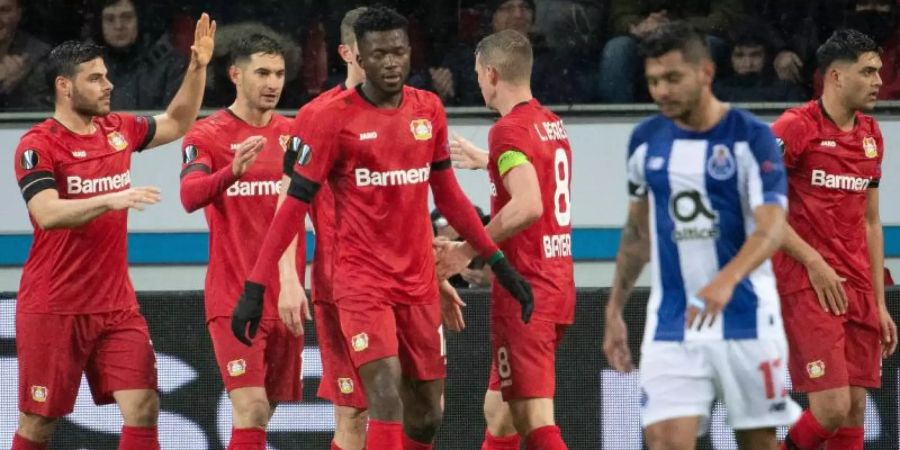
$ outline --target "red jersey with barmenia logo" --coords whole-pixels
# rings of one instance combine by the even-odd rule
[[[310,206],[310,216],[315,232],[316,244],[311,272],[312,284],[311,290],[313,302],[333,302],[333,266],[333,251],[335,227],[334,196],[328,184],[324,182]],[[295,134],[300,129],[300,125],[314,117],[315,109],[346,91],[346,87],[341,84],[322,93],[299,110],[294,121],[293,127]],[[293,171],[292,167],[286,175],[290,176]]]
[[[86,314],[128,309],[137,306],[134,290],[128,275],[127,248],[127,210],[106,212],[80,227],[42,230],[31,216],[35,239],[23,270],[17,301],[17,312],[67,314]],[[32,127],[22,138],[15,152],[15,172],[26,203],[36,194],[46,189],[56,189],[60,199],[85,199],[131,188],[131,152],[142,150],[152,139],[155,133],[155,123],[152,118],[113,113],[93,119],[94,133],[87,135],[75,134],[53,118]]]
[[[404,86],[402,101],[397,109],[377,108],[362,97],[357,90],[350,90],[321,105],[311,119],[300,124],[300,136],[305,145],[294,169],[297,173],[318,184],[328,183],[334,194],[336,229],[334,250],[333,299],[373,297],[396,303],[428,303],[437,301],[438,295],[432,248],[432,233],[428,208],[429,178],[433,163],[449,166],[447,125],[443,106],[434,94]]]
[[[207,320],[223,316],[230,316],[243,289],[243,283],[249,274],[258,255],[268,227],[275,213],[283,169],[283,158],[287,149],[298,142],[292,137],[290,120],[274,113],[268,125],[260,127],[252,126],[225,108],[195,123],[183,141],[184,162],[182,175],[198,170],[213,174],[221,170],[231,170],[235,147],[253,135],[266,137],[266,144],[246,173],[214,198],[203,210],[210,230],[209,239],[210,254],[205,285],[205,299]],[[274,277],[265,292],[266,306],[263,313],[265,318],[277,318],[279,285],[278,277]],[[299,268],[303,266],[303,255],[297,255]]]
[[[789,205],[787,220],[801,238],[818,251],[836,272],[847,279],[847,284],[859,290],[872,291],[865,221],[867,189],[877,188],[882,174],[881,167],[884,149],[882,134],[874,118],[856,112],[854,129],[845,132],[839,129],[823,110],[820,101],[811,101],[802,106],[788,110],[773,125],[773,131],[783,148],[789,183]],[[782,295],[811,287],[805,267],[792,257],[780,252],[772,257],[779,289]]]
[[[517,105],[491,128],[489,135],[489,155],[488,170],[492,184],[492,217],[496,214],[511,200],[498,167],[498,159],[508,151],[522,152],[534,168],[538,179],[543,207],[543,214],[535,223],[500,244],[501,249],[512,264],[531,284],[536,299],[534,318],[560,323],[572,323],[574,318],[575,292],[571,251],[571,194],[572,155],[564,124],[560,118],[545,108],[537,100],[533,100]],[[493,287],[492,315],[521,317],[521,305],[495,280]]]

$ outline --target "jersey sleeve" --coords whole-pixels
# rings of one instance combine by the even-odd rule
[[[133,147],[133,151],[139,152],[145,149],[152,140],[155,135],[156,129],[156,124],[155,119],[151,116],[137,116],[129,114],[119,114],[121,121],[121,130],[128,141],[137,144]]]
[[[640,200],[646,197],[647,193],[647,184],[644,171],[645,162],[648,145],[646,141],[639,132],[641,129],[640,127],[632,133],[628,146],[628,153],[626,167],[628,182],[628,190],[630,198],[634,201]]]
[[[771,130],[774,135],[783,159],[784,165],[788,170],[796,168],[810,140],[809,131],[807,124],[799,114],[793,111],[787,111],[773,123]]]
[[[533,157],[533,150],[528,139],[530,135],[528,130],[520,126],[501,124],[493,126],[489,134],[489,158],[496,166],[501,177],[505,175],[508,171],[517,166],[531,161]]]
[[[38,193],[46,189],[57,189],[56,172],[50,146],[45,140],[28,133],[20,142],[15,152],[14,163],[16,177],[23,197],[26,203]]]
[[[195,124],[182,140],[182,164],[181,179],[192,172],[199,171],[209,174],[219,169],[215,165],[212,157],[213,145],[213,140],[209,138],[208,134],[202,130]]]
[[[449,150],[449,139],[448,124],[445,111],[443,106],[435,95],[434,100],[434,112],[432,122],[433,132],[434,152],[432,160],[432,169],[450,168],[451,164]]]
[[[310,203],[321,185],[325,182],[333,166],[339,150],[339,143],[341,127],[343,122],[335,114],[340,113],[333,110],[320,110],[315,116],[296,124],[297,150],[296,161],[293,166],[288,194],[306,203]]]
[[[882,166],[885,148],[883,135],[877,122],[873,118],[872,120],[878,154],[877,159],[877,164],[874,175],[869,184],[869,188],[878,188],[883,174],[882,170]]]
[[[775,204],[787,209],[787,179],[785,167],[780,154],[780,146],[771,130],[765,124],[759,123],[752,130],[748,140],[749,150],[746,155],[738,156],[740,168],[744,173],[749,206],[754,209],[764,204]]]

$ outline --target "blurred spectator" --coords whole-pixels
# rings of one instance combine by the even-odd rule
[[[105,48],[104,58],[108,71],[108,77],[114,86],[110,107],[117,110],[144,110],[164,108],[172,98],[180,85],[187,62],[173,48],[169,33],[154,41],[148,34],[141,34],[139,13],[133,0],[103,0],[100,4],[99,13],[95,15],[94,40]]]
[[[279,108],[296,109],[306,98],[300,79],[302,53],[299,45],[287,36],[276,32],[267,26],[254,22],[244,22],[236,24],[220,25],[217,29],[213,59],[208,68],[207,83],[203,106],[213,108],[225,107],[231,104],[235,95],[234,86],[228,75],[228,68],[231,64],[230,50],[238,39],[251,34],[259,34],[268,36],[279,42],[284,50],[285,62],[285,89],[279,104]]]
[[[49,45],[20,29],[19,24],[22,17],[24,0],[0,0],[0,108],[5,110],[49,108],[49,88],[40,69],[41,63],[51,49]]]
[[[898,22],[898,0],[857,0],[853,9],[847,12],[843,21],[843,28],[851,28],[865,33],[874,39],[881,48],[882,67],[880,73],[883,84],[878,94],[878,99],[885,100],[891,100],[900,99],[900,22]],[[820,95],[822,90],[822,77],[821,72],[817,71],[815,77],[816,96]]]
[[[743,14],[742,0],[611,0],[610,20],[615,36],[604,47],[602,51],[599,78],[600,101],[611,103],[628,103],[647,98],[646,87],[643,81],[643,60],[639,53],[638,42],[661,25],[671,20],[682,20],[691,24],[707,36],[707,41],[716,63],[722,64],[725,44],[721,39]]]
[[[774,46],[771,39],[774,33],[764,22],[757,20],[749,20],[743,24],[730,40],[730,66],[720,68],[720,74],[717,74],[713,87],[717,97],[722,100],[737,102],[771,101],[784,102],[800,102],[808,98],[803,89],[797,84],[779,79],[775,72],[772,62],[772,53]]]
[[[534,53],[534,64],[532,74],[532,90],[535,97],[544,104],[565,104],[582,101],[584,91],[579,86],[572,65],[572,59],[563,52],[556,52],[549,48],[542,37],[531,32],[535,16],[534,2],[530,0],[494,0],[489,2],[488,10],[491,23],[489,33],[510,29],[521,32],[531,39]],[[474,46],[470,44],[460,44],[447,54],[440,67],[430,68],[431,87],[447,105],[482,105],[483,101],[476,79],[474,67]]]
[[[465,288],[488,287],[491,285],[491,268],[479,257],[475,257],[469,266],[458,274],[448,279],[452,286],[456,288]],[[453,227],[448,222],[444,216],[437,209],[433,209],[430,215],[434,233],[436,237],[443,238],[454,241],[461,241],[462,239]],[[481,219],[483,224],[486,225],[490,222],[490,217],[484,214],[480,207],[475,206],[475,210]]]

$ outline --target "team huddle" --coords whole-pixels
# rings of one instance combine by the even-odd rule
[[[406,19],[387,7],[350,10],[342,20],[339,53],[347,66],[347,80],[301,108],[292,120],[274,112],[284,88],[284,51],[275,39],[256,33],[241,38],[228,51],[234,104],[197,122],[217,25],[204,14],[197,23],[191,61],[182,85],[165,112],[152,118],[109,112],[111,90],[99,47],[68,41],[50,52],[48,81],[56,95],[56,113],[24,135],[15,154],[16,175],[34,227],[34,243],[24,268],[16,309],[20,418],[12,449],[46,449],[58,419],[72,412],[83,372],[96,404],[117,403],[124,421],[119,449],[158,449],[159,400],[153,347],[127,272],[127,211],[159,202],[157,187],[131,187],[131,154],[183,138],[180,199],[187,213],[202,209],[210,228],[210,255],[204,292],[207,328],[233,412],[229,449],[265,450],[267,423],[279,403],[302,401],[303,322],[314,317],[324,370],[318,396],[335,404],[334,450],[430,450],[442,419],[446,371],[445,330],[462,331],[462,301],[447,280],[479,256],[492,268],[491,345],[493,360],[484,404],[484,450],[566,450],[554,418],[555,352],[574,318],[575,294],[572,254],[572,151],[563,122],[531,96],[532,48],[526,36],[508,29],[483,38],[472,57],[485,105],[502,116],[491,128],[486,151],[450,134],[443,106],[436,94],[409,87],[410,51]],[[788,111],[770,128],[751,114],[718,101],[710,91],[714,70],[705,41],[689,26],[675,22],[656,31],[643,43],[648,87],[661,112],[636,126],[627,150],[627,170],[631,200],[606,313],[604,351],[611,366],[623,372],[633,368],[621,311],[645,263],[652,263],[652,288],[641,355],[642,420],[649,449],[693,449],[715,399],[724,401],[741,449],[777,449],[775,427],[792,425],[782,449],[862,449],[866,388],[880,387],[880,360],[896,349],[896,328],[884,305],[883,250],[877,190],[884,144],[875,120],[861,112],[872,108],[880,85],[878,48],[868,37],[852,30],[836,32],[817,53],[826,84],[822,99]],[[457,182],[452,167],[486,170],[491,183],[491,220],[485,227]],[[438,209],[464,240],[435,239],[427,208],[429,191]],[[315,232],[309,302],[305,291],[307,215]],[[790,370],[795,390],[809,393],[810,409],[802,414],[783,384]]]

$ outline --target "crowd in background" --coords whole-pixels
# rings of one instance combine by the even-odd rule
[[[535,96],[545,104],[649,102],[637,43],[660,24],[676,19],[687,20],[705,34],[717,62],[716,93],[722,100],[740,102],[798,102],[814,97],[822,85],[816,70],[815,49],[837,28],[855,28],[872,36],[882,47],[881,99],[900,99],[900,0],[451,0],[445,1],[381,0],[409,17],[413,69],[408,84],[436,92],[448,106],[481,106],[473,64],[473,49],[478,40],[489,33],[512,28],[531,36],[536,57],[532,83]],[[345,0],[265,0],[243,1],[183,0],[0,0],[0,111],[50,110],[50,85],[41,70],[43,59],[54,45],[69,39],[91,40],[103,45],[110,79],[114,85],[112,108],[137,110],[162,109],[176,92],[189,54],[195,18],[206,10],[218,23],[216,56],[227,54],[228,42],[252,30],[272,33],[287,49],[286,89],[279,107],[293,109],[344,79],[344,68],[336,52],[340,21],[345,11],[371,1]],[[224,107],[233,97],[233,87],[226,76],[225,58],[217,58],[211,66],[204,107]]]

